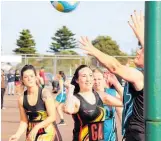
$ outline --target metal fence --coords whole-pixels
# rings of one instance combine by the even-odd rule
[[[46,72],[49,72],[55,75],[56,74],[57,74],[59,70],[64,71],[67,76],[72,76],[75,70],[79,65],[84,64],[89,65],[87,66],[98,67],[102,67],[102,65],[93,57],[88,56],[70,55],[42,55],[28,54],[24,54],[26,55],[22,55],[22,63],[19,64],[15,67],[19,69],[20,69],[26,64],[30,64],[34,65],[36,69],[41,69],[39,68],[44,67]],[[129,65],[134,66],[133,60],[134,56],[113,56],[115,57],[123,64],[127,64],[127,61]]]

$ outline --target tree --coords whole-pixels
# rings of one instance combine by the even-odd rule
[[[94,41],[93,39],[92,44],[98,49],[106,54],[113,56],[127,56],[127,54],[121,51],[120,51],[119,47],[116,42],[117,41],[113,41],[111,37],[107,36],[98,36]],[[119,57],[120,58],[116,58],[123,64],[126,64],[127,60],[127,58],[123,58]]]
[[[20,31],[20,36],[18,40],[17,41],[17,46],[20,48],[16,48],[15,50],[12,51],[15,52],[17,54],[35,54],[36,52],[35,46],[35,42],[33,38],[32,40],[33,37],[28,29],[24,29],[24,31],[23,29],[21,33]]]
[[[59,53],[61,55],[78,55],[75,51],[69,50],[64,50]]]
[[[67,49],[71,49],[75,47],[76,47],[76,38],[75,40],[73,36],[76,34],[74,34],[65,26],[64,26],[60,29],[56,31],[58,32],[56,32],[54,37],[52,37],[53,42],[51,44],[50,50],[54,51],[55,52],[61,52],[59,51]]]

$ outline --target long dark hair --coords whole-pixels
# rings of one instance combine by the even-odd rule
[[[23,76],[23,73],[28,70],[33,70],[33,71],[36,77],[36,68],[35,70],[34,66],[30,65],[25,65],[21,70],[21,80]]]
[[[77,94],[80,90],[79,84],[75,81],[78,80],[79,75],[79,71],[84,68],[88,67],[89,68],[87,65],[80,65],[75,71],[74,75],[72,79],[71,84],[75,86],[74,93],[75,94]]]

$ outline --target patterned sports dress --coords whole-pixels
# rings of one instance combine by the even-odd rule
[[[139,91],[136,90],[132,83],[126,82],[124,89],[123,99],[124,107],[122,117],[122,132],[123,138],[127,141],[144,141],[145,139],[145,126],[144,109],[144,89],[143,89]],[[143,73],[144,73],[144,69],[142,68],[136,68]]]
[[[124,103],[124,107],[122,117],[122,134],[125,139],[126,137],[126,141],[131,141],[135,140],[140,141],[144,141],[145,131],[144,114],[144,102],[143,89],[139,91],[136,91],[133,85],[133,84],[127,82],[124,89],[124,95],[123,99]]]
[[[96,101],[96,103],[95,104],[91,104],[86,101],[81,95],[77,94],[75,95],[80,101],[80,107],[78,113],[71,115],[73,116],[74,124],[73,137],[73,141],[104,141],[104,126],[105,112],[104,110],[102,101],[97,93],[95,93]]]
[[[27,98],[27,91],[24,92],[23,105],[24,108],[27,116],[28,118],[28,126],[26,136],[27,138],[30,132],[34,127],[37,124],[45,120],[47,117],[48,116],[46,111],[45,104],[41,97],[42,93],[42,89],[40,88],[39,87],[38,98],[36,105],[33,106],[29,105]],[[59,131],[57,127],[55,121],[53,124],[49,124],[47,127],[39,129],[39,130],[36,136],[34,141],[62,141],[62,139]],[[27,139],[26,141],[28,141]]]
[[[66,99],[66,94],[64,84],[63,85],[64,81],[62,84],[62,88],[63,88],[62,92],[56,96],[56,101],[60,103],[65,103]]]
[[[111,106],[104,105],[105,111],[106,113],[104,125],[104,133],[105,141],[117,141],[117,133],[116,126],[115,113],[116,109],[115,111],[115,107],[111,107]],[[116,96],[116,90],[111,88],[107,88],[109,89],[105,89],[105,92],[113,96]]]
[[[61,103],[65,103],[66,99],[66,93],[64,91],[62,92],[61,93],[57,95],[56,100],[57,102]]]

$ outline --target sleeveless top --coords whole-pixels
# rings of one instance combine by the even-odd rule
[[[116,120],[115,117],[115,107],[109,106],[104,104],[105,113],[106,113],[104,124],[104,133],[105,141],[116,141],[118,140],[117,137]],[[111,96],[116,96],[116,90],[111,88],[105,88],[105,92],[108,94],[113,95]]]
[[[40,88],[39,87],[38,97],[36,105],[33,106],[29,105],[27,97],[27,90],[24,92],[23,105],[24,108],[27,116],[28,118],[28,125],[26,135],[26,138],[30,132],[34,127],[37,124],[45,120],[48,116],[46,110],[45,104],[41,97],[42,93],[42,89]],[[34,141],[40,141],[38,140],[49,141],[47,140],[54,141],[62,141],[62,139],[59,131],[55,122],[52,123],[47,126],[47,127],[39,129],[39,130],[36,136]]]
[[[144,109],[144,102],[143,89],[140,91],[136,91],[133,85],[132,84],[127,82],[124,89],[124,95],[123,99],[124,107],[122,117],[122,135],[125,136],[126,134],[126,132],[131,132],[136,131],[142,133],[144,133],[145,126],[144,123],[144,115],[143,117]]]
[[[89,139],[89,141],[103,141],[104,139],[104,126],[105,112],[103,107],[103,103],[98,94],[96,92],[95,94],[96,102],[95,104],[91,104],[86,101],[81,95],[77,94],[75,95],[80,101],[80,107],[78,113],[72,115],[74,122],[73,139],[73,141],[85,141]]]

